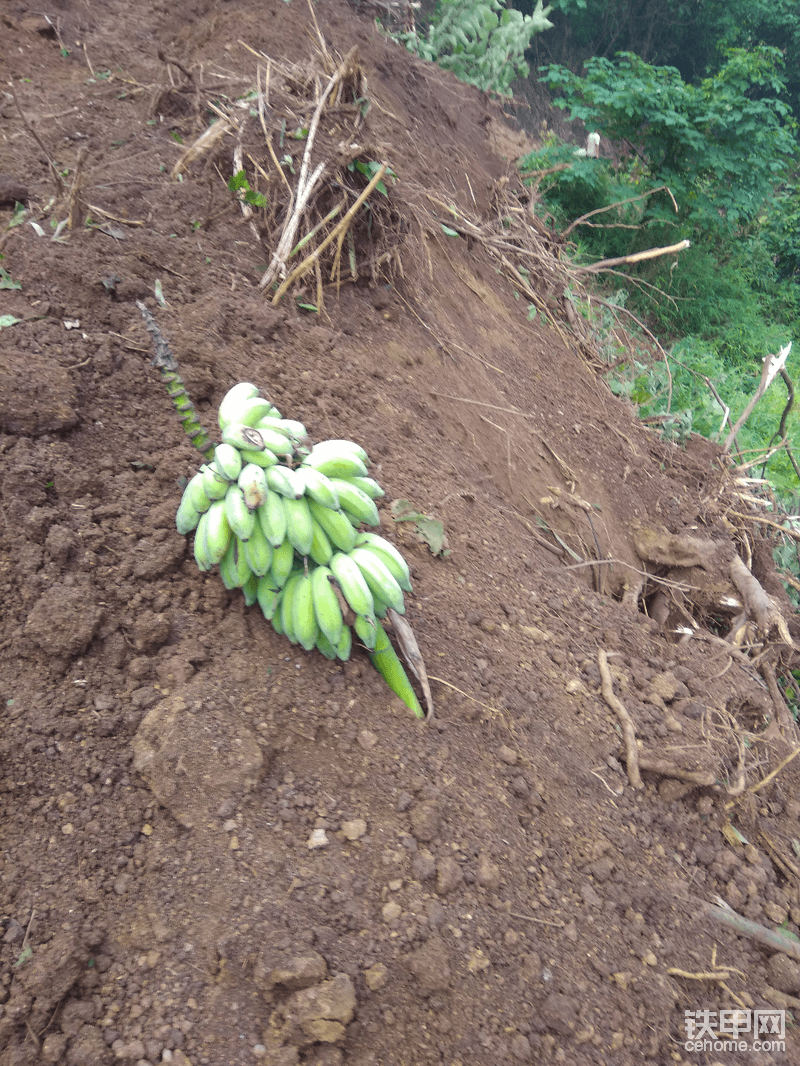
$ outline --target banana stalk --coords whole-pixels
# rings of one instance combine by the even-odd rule
[[[136,303],[145,321],[146,327],[153,337],[156,351],[151,363],[160,370],[162,380],[178,415],[183,425],[184,431],[191,442],[209,462],[214,458],[214,445],[203,428],[196,410],[186,390],[185,385],[178,371],[178,364],[152,315],[144,303],[137,300]]]

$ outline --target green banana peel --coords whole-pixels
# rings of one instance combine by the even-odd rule
[[[370,659],[373,665],[384,679],[391,690],[400,697],[403,701],[413,712],[417,718],[424,719],[426,716],[405,670],[386,633],[380,622],[376,620],[377,636],[376,645],[374,651],[370,652]]]

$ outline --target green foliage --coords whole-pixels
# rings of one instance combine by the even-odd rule
[[[523,56],[534,34],[553,26],[546,17],[551,8],[542,9],[542,0],[538,0],[532,15],[522,15],[518,10],[506,9],[502,0],[440,0],[425,37],[414,31],[397,34],[395,39],[404,44],[408,50],[453,72],[459,79],[484,91],[507,96],[514,78],[526,77],[530,70]]]
[[[228,182],[228,189],[239,199],[255,207],[265,207],[267,203],[265,196],[263,194],[252,189],[246,176],[246,172],[243,169],[231,177]]]
[[[584,79],[563,67],[550,65],[541,80],[566,94],[553,103],[571,110],[571,119],[579,119],[616,141],[628,142],[638,154],[644,188],[668,184],[678,204],[677,221],[670,199],[663,194],[648,201],[647,221],[670,225],[680,221],[684,229],[674,239],[699,228],[706,235],[732,235],[755,218],[798,154],[793,136],[795,125],[785,104],[767,93],[779,94],[784,84],[779,71],[783,60],[777,49],[757,46],[752,52],[732,48],[721,71],[696,86],[685,83],[676,68],[651,66],[632,53],[621,53],[614,62],[598,57],[588,60]]]
[[[671,421],[665,423],[665,436],[681,438],[691,431],[716,441],[723,441],[756,390],[760,378],[761,364],[752,360],[747,364],[732,367],[722,359],[712,346],[696,337],[688,337],[675,344],[671,351],[669,363],[638,360],[613,376],[609,383],[615,393],[626,396],[637,405],[642,418],[671,415]],[[756,406],[747,422],[736,436],[746,458],[752,458],[764,451],[778,427],[787,399],[786,391],[780,382],[775,382]],[[797,492],[797,478],[784,451],[779,451],[767,462],[765,474],[781,496],[788,497]],[[788,437],[795,454],[800,448],[800,428],[790,420]],[[728,418],[723,422],[725,412],[713,394],[709,381],[730,411]]]
[[[791,184],[786,185],[777,192],[770,205],[768,216],[764,219],[764,239],[780,278],[790,278],[800,283],[800,188]]]
[[[543,197],[559,228],[590,212],[613,205],[636,194],[632,189],[627,174],[615,170],[610,161],[577,155],[574,146],[563,142],[553,135],[549,135],[541,148],[519,160],[519,167],[523,174],[533,173],[533,180],[538,181],[538,194]],[[634,225],[641,220],[642,211],[627,205],[594,220],[595,225],[588,232],[592,258],[602,258],[625,254],[630,244],[630,231],[613,227]],[[552,172],[537,179],[536,172]]]
[[[538,48],[542,62],[546,57],[576,70],[591,56],[610,56],[619,51],[633,52],[648,62],[659,65],[669,64],[677,68],[685,81],[694,83],[718,70],[725,63],[726,49],[733,47],[752,49],[757,43],[780,48],[785,58],[787,87],[786,102],[800,120],[800,8],[795,0],[702,0],[640,0],[634,5],[628,0],[551,0],[554,32],[543,38]],[[533,0],[513,0],[521,12],[529,10]]]

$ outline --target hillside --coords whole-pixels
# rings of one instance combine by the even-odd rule
[[[591,337],[570,326],[558,241],[534,221],[513,163],[526,144],[497,104],[382,38],[369,5],[275,0],[61,3],[58,19],[21,0],[1,14],[0,59],[7,80],[0,108],[0,279],[0,339],[2,798],[0,1065],[223,1064],[401,1066],[542,1063],[800,1062],[800,1044],[788,1014],[785,1050],[748,1050],[687,1051],[684,1012],[800,1006],[800,761],[786,761],[800,742],[776,680],[794,664],[795,622],[771,566],[767,527],[708,441],[667,442],[608,391]],[[237,381],[252,381],[313,437],[360,441],[385,489],[380,528],[410,560],[414,583],[407,612],[430,674],[436,715],[422,723],[387,689],[361,650],[345,665],[291,645],[213,573],[200,573],[174,522],[181,486],[200,462],[169,405],[137,300],[155,316],[210,433],[221,397]],[[391,167],[346,231],[277,302],[263,279],[293,208],[304,233],[336,207],[344,218],[380,161]],[[396,514],[399,502],[441,523],[447,542],[431,545]],[[718,898],[778,940],[739,935],[711,907]],[[236,202],[226,183],[241,168],[264,206]],[[305,209],[291,190],[325,163]],[[738,644],[726,640],[738,614],[744,627]],[[288,267],[320,245],[322,228]]]

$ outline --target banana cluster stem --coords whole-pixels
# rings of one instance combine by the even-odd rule
[[[168,344],[154,318],[144,303],[137,300],[136,303],[144,319],[147,330],[153,338],[155,351],[151,364],[159,369],[164,384],[188,438],[207,460],[211,461],[214,456],[214,445],[203,428],[195,407],[189,396],[182,378],[178,371],[178,362],[172,354]]]

